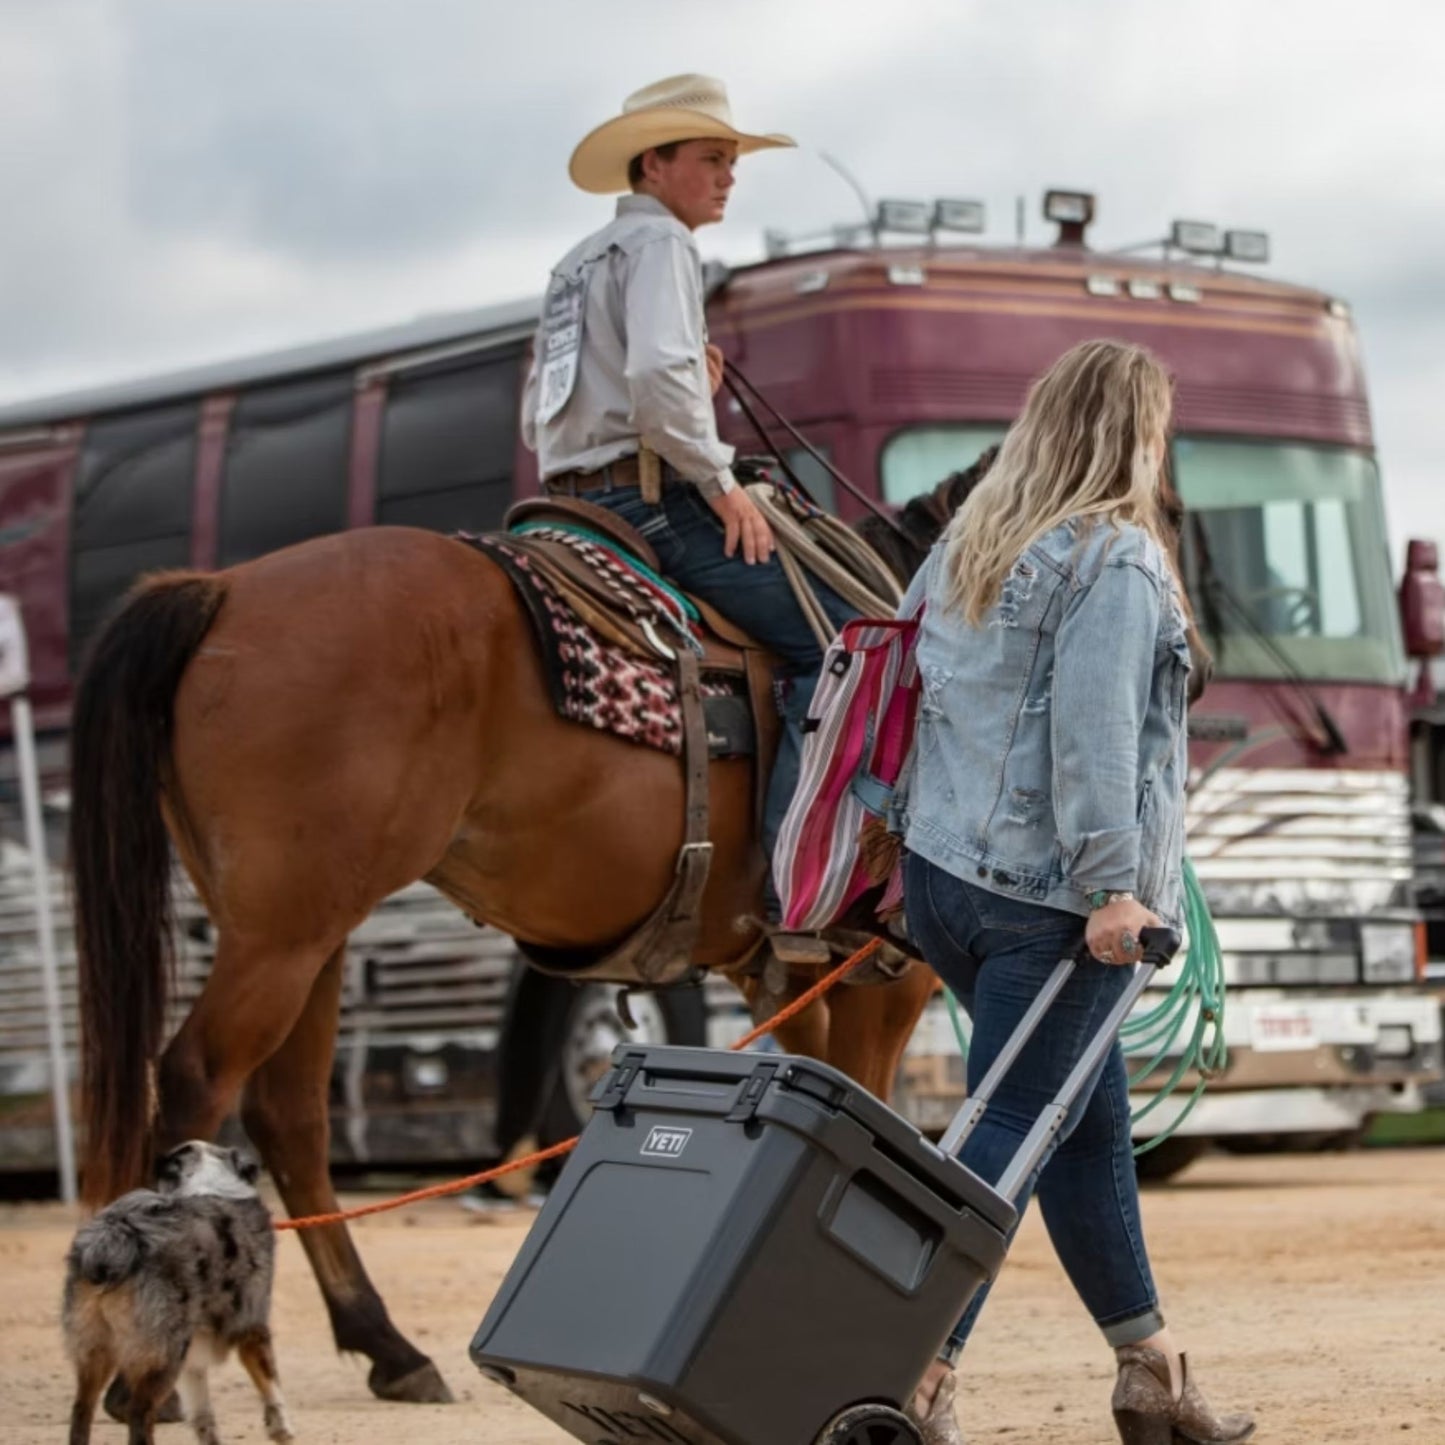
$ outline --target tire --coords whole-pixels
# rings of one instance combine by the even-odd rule
[[[1222,1135],[1218,1141],[1221,1149],[1230,1154],[1248,1156],[1285,1152],[1287,1135],[1279,1134]]]
[[[1354,1129],[1325,1130],[1255,1135],[1227,1136],[1219,1139],[1220,1146],[1228,1152],[1241,1155],[1255,1155],[1268,1153],[1307,1154],[1326,1152],[1347,1152],[1362,1146],[1369,1132],[1373,1119],[1372,1115]]]
[[[592,1111],[586,1099],[594,1083],[609,1067],[612,1049],[621,1042],[698,1046],[706,1044],[706,1015],[702,987],[688,986],[631,995],[628,1004],[638,1026],[635,1031],[626,1030],[616,1006],[617,988],[608,985],[588,984],[575,989],[567,1007],[556,1082],[542,1114],[541,1145],[547,1147],[580,1133]]]
[[[888,1406],[864,1404],[850,1407],[834,1417],[815,1440],[814,1445],[922,1445],[922,1437],[906,1415]]]
[[[1135,1158],[1137,1176],[1141,1182],[1159,1183],[1172,1179],[1205,1154],[1216,1142],[1208,1136],[1174,1136]]]

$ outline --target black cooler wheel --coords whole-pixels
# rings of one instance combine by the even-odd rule
[[[877,1404],[863,1404],[850,1407],[833,1418],[817,1438],[813,1445],[922,1445],[922,1439],[916,1428],[906,1415],[890,1407]]]

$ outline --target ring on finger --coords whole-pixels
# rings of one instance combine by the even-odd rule
[[[1126,931],[1121,935],[1119,943],[1120,951],[1126,955],[1131,955],[1138,950],[1139,941],[1132,932]]]

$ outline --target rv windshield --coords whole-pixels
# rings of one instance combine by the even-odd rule
[[[1400,683],[1405,664],[1392,585],[1378,472],[1370,455],[1341,448],[1294,443],[1179,437],[1173,442],[1175,478],[1188,509],[1200,519],[1216,574],[1248,616],[1243,618],[1222,597],[1214,608],[1202,604],[1200,558],[1186,537],[1185,568],[1222,677],[1278,677],[1282,667],[1260,632],[1308,679]],[[970,465],[985,448],[1001,439],[1007,426],[982,424],[912,426],[891,436],[883,450],[880,469],[883,498],[897,505],[928,491],[950,473]]]
[[[1182,437],[1174,441],[1175,477],[1185,504],[1202,526],[1215,572],[1247,618],[1222,598],[1214,608],[1203,604],[1198,610],[1222,677],[1278,677],[1281,665],[1258,634],[1262,634],[1309,679],[1400,683],[1405,665],[1392,586],[1380,485],[1374,461],[1363,452],[1293,443],[1241,442]],[[1186,568],[1197,603],[1208,604],[1193,538],[1186,550]]]
[[[912,427],[894,434],[885,444],[881,459],[881,483],[883,500],[900,506],[915,497],[929,492],[948,476],[971,465],[983,451],[1003,438],[1008,424],[959,424]]]

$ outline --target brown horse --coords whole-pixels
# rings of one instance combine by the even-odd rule
[[[508,578],[473,546],[420,530],[377,528],[324,537],[214,574],[168,573],[142,581],[97,639],[77,695],[72,738],[72,844],[81,974],[87,1197],[98,1204],[143,1181],[152,1152],[188,1138],[212,1138],[236,1104],[293,1217],[336,1209],[328,1168],[328,1096],[347,936],[390,892],[425,878],[468,913],[530,944],[559,949],[599,948],[623,937],[658,904],[672,877],[683,830],[683,772],[676,758],[558,719],[551,705],[527,618]],[[302,1233],[340,1347],[371,1358],[370,1387],[383,1398],[432,1401],[450,1398],[436,1368],[395,1329],[342,1224]],[[755,948],[764,869],[754,833],[752,762],[716,760],[710,772],[712,861],[695,963],[725,970]],[[884,1096],[934,979],[917,968],[880,987],[839,989],[779,1033],[785,1049],[821,1056]],[[163,1051],[171,843],[192,879],[218,933],[214,965],[199,999]]]

